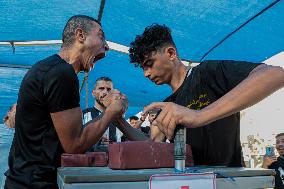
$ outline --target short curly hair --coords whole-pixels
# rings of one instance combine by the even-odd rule
[[[171,33],[170,29],[165,25],[153,24],[150,26],[146,27],[142,35],[137,35],[134,41],[130,43],[129,55],[130,57],[130,62],[135,64],[137,66],[141,66],[145,58],[153,53],[155,53],[164,48],[164,47],[173,46],[176,48],[176,46],[171,35]]]

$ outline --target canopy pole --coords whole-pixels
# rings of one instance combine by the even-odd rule
[[[98,17],[98,21],[101,22],[102,17],[105,4],[105,0],[101,0],[99,12]]]
[[[10,41],[11,46],[13,54],[15,54],[15,45],[14,41]]]

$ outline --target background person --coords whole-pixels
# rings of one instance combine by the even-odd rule
[[[9,128],[14,128],[15,126],[15,121],[16,107],[16,103],[11,106],[6,114],[3,119],[3,123]]]
[[[94,119],[100,115],[106,110],[106,108],[103,102],[105,98],[113,89],[113,83],[111,79],[107,77],[101,77],[96,80],[92,94],[94,98],[94,102],[95,102],[94,106],[83,110],[82,112],[83,114],[83,124],[85,124],[91,120]],[[117,129],[115,125],[111,123],[108,127],[107,129],[98,143],[94,146],[88,151],[99,151],[104,150],[102,151],[107,151],[107,146],[109,143],[116,142],[120,142],[121,134],[121,132]]]
[[[14,134],[15,119],[16,109],[16,104],[13,104],[9,109],[3,119],[3,123],[5,124],[0,124],[0,151],[2,155],[0,157],[0,187],[1,189],[4,188],[4,185],[6,177],[5,178],[4,172],[7,170],[8,166],[8,156],[10,148]]]
[[[284,189],[284,133],[279,133],[281,134],[276,135],[276,149],[279,155],[278,159],[273,152],[271,155],[265,155],[263,159],[263,163],[262,167],[264,168],[273,169],[276,171],[275,180],[275,189]]]
[[[150,138],[149,134],[150,130],[150,127],[148,126],[142,126],[143,122],[145,121],[147,116],[141,116],[140,118],[134,115],[129,117],[129,124],[135,129],[139,132],[143,132],[145,135],[146,136]],[[121,138],[121,142],[128,141],[128,139],[124,134]]]

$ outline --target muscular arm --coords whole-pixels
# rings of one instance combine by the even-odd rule
[[[82,116],[81,107],[70,109],[63,111],[50,114],[55,128],[58,135],[60,141],[65,152],[70,153],[83,153],[89,148],[96,143],[97,143],[107,128],[110,122],[115,119],[115,114],[107,109],[103,115],[97,119],[90,121],[84,129],[82,125]]]
[[[143,132],[139,131],[139,130],[134,128],[123,118],[118,118],[113,122],[117,127],[129,140],[134,141],[142,141],[150,139],[146,136],[145,136]]]
[[[143,110],[145,115],[149,110],[161,107],[162,111],[153,123],[153,124],[158,126],[161,131],[166,135],[168,139],[172,139],[176,125],[180,124],[185,126],[189,128],[193,128],[200,127],[222,118],[226,117],[255,104],[280,88],[284,86],[284,72],[283,68],[265,65],[258,65],[255,69],[251,71],[248,77],[240,83],[234,88],[222,97],[213,103],[206,107],[201,110],[194,110],[169,102],[152,103]]]
[[[199,121],[198,125],[205,125],[214,121],[225,117],[231,115],[255,104],[263,99],[272,93],[284,86],[284,72],[283,68],[263,64],[258,66],[253,70],[251,72],[248,77],[239,84],[224,96],[205,108],[200,111]]]

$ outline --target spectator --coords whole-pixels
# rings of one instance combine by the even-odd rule
[[[4,124],[9,128],[14,128],[15,126],[15,120],[16,108],[16,104],[13,104],[10,108],[6,115],[3,119]]]
[[[281,134],[276,135],[276,149],[279,155],[278,159],[273,152],[271,155],[265,155],[263,161],[263,168],[266,168],[273,169],[276,171],[275,180],[275,189],[284,189],[284,133],[279,133]]]
[[[136,115],[130,116],[129,121],[129,122],[131,126],[139,131],[143,132],[145,135],[145,136],[149,137],[150,127],[148,126],[142,127],[142,125],[146,118],[146,116],[141,116],[140,119],[136,116],[134,116]],[[128,141],[128,139],[124,134],[121,139],[121,141]]]
[[[6,177],[4,176],[4,172],[7,170],[8,166],[8,156],[11,144],[13,139],[14,133],[15,118],[16,110],[16,104],[13,104],[9,109],[3,119],[3,126],[1,123],[0,132],[0,150],[2,155],[0,157],[0,187],[1,189],[4,188],[4,185]]]
[[[85,124],[91,120],[94,119],[100,115],[106,110],[106,108],[104,104],[104,100],[107,95],[113,90],[113,83],[111,79],[107,77],[101,77],[96,80],[92,94],[94,98],[94,102],[95,102],[94,106],[83,110],[82,112],[83,114],[83,123]],[[116,127],[115,125],[111,123],[107,128],[99,142],[88,151],[107,151],[107,145],[110,141],[110,143],[115,142],[120,142],[120,136],[121,136],[120,132]]]

